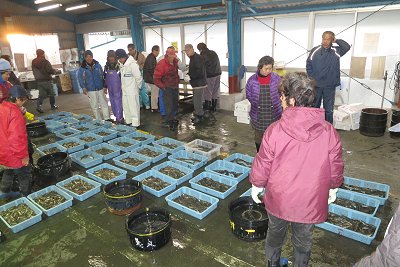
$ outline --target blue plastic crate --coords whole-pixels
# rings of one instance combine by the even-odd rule
[[[210,171],[222,176],[232,179],[233,179],[239,182],[246,178],[248,175],[250,171],[250,169],[237,164],[222,160],[218,160],[205,167],[205,171]],[[222,174],[215,171],[217,170],[225,170],[231,172],[241,173],[241,175],[235,178],[235,177],[226,174]]]
[[[141,182],[146,178],[152,176],[156,178],[158,178],[170,184],[166,187],[158,191],[142,183],[142,186],[144,190],[156,196],[156,197],[160,197],[170,192],[175,189],[177,185],[176,180],[171,178],[156,171],[152,170],[149,170],[139,175],[132,178],[133,179]]]
[[[184,145],[186,151],[195,153],[206,156],[208,160],[212,160],[214,158],[219,156],[222,145],[217,144],[199,139],[196,139]],[[210,150],[208,151],[204,151],[200,149],[199,150],[199,146],[205,147],[206,148]]]
[[[56,121],[60,119],[60,118],[56,116],[53,114],[49,114],[47,115],[46,115],[38,117],[38,120],[41,121],[46,122],[44,121],[52,120]]]
[[[136,141],[140,142],[140,145],[147,145],[151,143],[155,140],[155,136],[154,135],[142,133],[138,131],[134,132],[127,135],[125,136],[134,140],[136,139],[134,138],[141,137],[146,138],[146,139],[142,141],[136,140]]]
[[[252,163],[254,159],[255,158],[248,155],[239,153],[235,153],[233,154],[223,160],[227,161],[240,165],[244,167],[251,168]],[[244,164],[240,164],[232,161],[236,160],[237,159],[242,160],[250,164],[248,165],[250,166]]]
[[[91,147],[98,144],[102,143],[102,137],[91,132],[85,132],[87,133],[83,133],[76,136],[75,137],[79,139],[86,144],[85,145],[85,146],[90,148]],[[94,141],[88,142],[82,139],[87,137],[92,137],[96,139]]]
[[[1,216],[0,217],[0,218],[13,233],[16,233],[25,229],[41,221],[42,219],[42,211],[29,201],[26,197],[22,197],[22,198],[17,199],[1,206],[0,207],[0,212],[6,211],[7,210],[12,207],[17,206],[24,203],[28,206],[34,211],[36,215],[20,223],[13,226],[9,225],[7,221]]]
[[[357,194],[351,191],[340,189],[339,189],[336,195],[337,198],[349,200],[360,203],[360,204],[368,206],[375,208],[374,209],[373,213],[365,213],[371,216],[374,216],[379,208],[380,204],[379,200],[376,199],[366,195]],[[334,202],[331,204],[341,206],[336,203]],[[347,208],[342,206],[340,207]]]
[[[77,114],[79,115],[75,115],[73,118],[77,119],[80,123],[80,124],[89,122],[93,121],[93,117],[89,115],[85,114]]]
[[[73,117],[73,114],[71,112],[61,111],[60,112],[56,112],[52,114],[50,114],[61,120],[62,119],[70,117]]]
[[[139,142],[129,138],[125,137],[119,137],[107,142],[110,144],[114,146],[119,148],[122,151],[126,152],[130,152],[134,149],[141,146]],[[132,144],[131,145],[127,147],[117,145],[121,142],[126,142],[130,144]]]
[[[55,120],[45,120],[46,127],[49,131],[53,133],[62,129],[65,128],[65,124]]]
[[[88,123],[80,123],[82,124],[75,125],[72,127],[71,128],[79,131],[81,134],[89,132],[97,128],[97,127],[92,124]]]
[[[171,161],[167,161],[165,162],[151,168],[154,170],[163,174],[177,181],[177,185],[179,185],[186,181],[187,181],[193,177],[193,172],[195,171],[191,169],[183,166],[179,164],[174,163]],[[185,175],[178,179],[176,179],[168,175],[161,172],[159,170],[165,167],[172,167],[177,169],[184,173],[184,174]]]
[[[51,144],[45,145],[37,148],[38,153],[42,156],[46,155],[45,151],[48,149],[55,147],[61,152],[66,152],[67,150],[66,148],[62,146],[57,143],[53,143]]]
[[[131,152],[129,153],[125,153],[119,156],[114,158],[113,160],[116,165],[132,171],[134,172],[138,172],[151,165],[151,159],[140,154],[134,153],[135,152]],[[130,165],[120,161],[123,159],[128,158],[128,157],[133,158],[135,158],[144,161],[143,163],[137,166]]]
[[[101,184],[97,182],[87,178],[80,175],[75,175],[63,181],[57,183],[56,186],[57,186],[69,194],[76,199],[80,201],[83,201],[91,197],[100,192]],[[79,180],[79,179],[84,181],[94,186],[95,187],[86,192],[80,195],[64,187],[64,185],[66,185],[71,182],[75,180]]]
[[[344,184],[353,185],[355,186],[367,188],[374,189],[385,192],[385,197],[381,197],[364,194],[352,191],[353,193],[362,195],[372,197],[380,201],[380,205],[384,205],[384,204],[388,198],[390,189],[390,185],[375,182],[359,179],[348,177],[344,177]]]
[[[208,195],[193,189],[189,189],[191,188],[184,186],[165,197],[166,201],[167,201],[168,205],[179,210],[188,214],[200,220],[204,218],[214,210],[216,209],[219,201],[219,199]],[[173,200],[181,196],[183,194],[185,194],[210,203],[211,204],[207,209],[202,212],[198,212],[194,210],[180,204]]]
[[[118,132],[118,136],[122,137],[132,133],[135,132],[136,128],[131,126],[123,125],[117,125],[113,127],[112,130],[114,130]]]
[[[172,154],[180,150],[182,150],[186,147],[184,147],[185,143],[168,137],[164,137],[160,139],[152,142],[153,145],[166,151],[171,154]],[[173,149],[172,149],[162,145],[164,144],[173,145],[177,145],[177,147]]]
[[[67,148],[67,152],[70,153],[71,153],[84,149],[84,145],[85,143],[81,140],[77,138],[73,137],[69,138],[68,138],[55,142],[57,143],[62,146],[63,146],[63,144],[70,142],[74,142],[79,143],[79,145],[69,148]]]
[[[236,190],[238,182],[228,178],[226,178],[211,172],[203,172],[198,175],[190,180],[191,187],[200,191],[219,198],[224,199],[235,190]],[[197,183],[201,180],[206,177],[210,178],[213,180],[217,182],[222,183],[230,187],[229,188],[226,192],[222,192],[203,186]]]
[[[85,149],[74,153],[70,155],[72,161],[76,163],[86,169],[102,163],[103,159],[103,155],[98,154],[93,151],[89,149]],[[89,156],[87,157],[82,159],[82,157],[86,157],[84,156]]]
[[[100,154],[102,157],[103,155],[103,160],[105,161],[120,155],[120,150],[119,148],[114,146],[107,143],[103,143],[99,144],[89,148],[90,149],[95,152],[99,149],[104,148],[106,148],[111,150],[114,151],[110,153],[105,155]]]
[[[113,122],[107,121],[97,120],[93,120],[87,123],[90,124],[91,124],[97,128],[103,127],[104,128],[111,128],[113,124],[111,123]]]
[[[68,127],[69,128],[64,128],[60,130],[54,132],[56,136],[62,139],[73,137],[78,135],[82,133],[81,132],[75,129]],[[67,133],[71,133],[73,134],[65,135],[65,134]]]
[[[374,225],[377,228],[372,236],[367,236],[357,232],[340,227],[330,223],[326,222],[320,224],[316,224],[317,227],[321,228],[339,235],[344,236],[349,238],[369,245],[376,236],[378,230],[381,223],[381,219],[360,212],[349,209],[344,208],[340,206],[334,205],[329,205],[329,211],[336,214],[345,216],[351,219],[354,219],[362,221],[368,224]]]
[[[97,166],[86,171],[89,177],[105,185],[115,181],[122,180],[126,178],[127,171],[124,170],[120,168],[114,166],[107,163],[103,163],[103,164]],[[121,174],[110,180],[106,180],[98,176],[94,175],[94,172],[105,168],[110,169],[112,169],[117,171]]]
[[[251,192],[252,188],[250,188],[242,194],[239,196],[242,197],[251,196]],[[264,190],[259,194],[263,195],[264,194]]]
[[[107,128],[101,127],[100,127],[90,131],[93,133],[99,135],[101,137],[102,137],[103,141],[104,142],[108,141],[117,137],[118,135],[119,134],[115,131]],[[97,134],[100,132],[104,132],[109,134],[106,136],[101,136],[102,135]]]
[[[155,152],[160,153],[158,156],[154,157],[155,158],[144,156],[150,159],[152,163],[155,163],[167,157],[167,151],[164,150],[159,148],[148,145],[147,145],[136,148],[132,151],[140,154],[139,151],[140,151],[147,148]]]
[[[208,160],[208,157],[198,154],[189,152],[185,150],[181,150],[177,152],[169,156],[168,155],[168,159],[183,166],[187,167],[193,170],[196,170],[207,164]],[[193,164],[188,161],[184,161],[185,159],[188,160],[193,159],[198,161],[193,161]]]
[[[80,123],[79,120],[76,119],[71,116],[72,117],[67,117],[63,119],[58,120],[60,121],[58,122],[63,123],[67,126],[65,127],[71,127],[75,125],[78,125]]]
[[[31,194],[26,197],[31,201],[48,216],[51,216],[57,213],[62,211],[71,206],[72,206],[72,203],[73,197],[68,194],[64,191],[54,185],[47,187]],[[63,196],[66,200],[66,201],[54,207],[49,209],[45,209],[37,203],[36,204],[35,199],[47,193],[51,192],[54,191]]]

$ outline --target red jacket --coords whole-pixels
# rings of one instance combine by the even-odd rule
[[[24,166],[21,159],[29,157],[28,152],[28,140],[25,121],[22,114],[20,108],[16,105],[9,102],[5,101],[0,104],[0,165],[12,168],[20,168]]]
[[[178,88],[180,79],[178,73],[178,60],[174,58],[173,64],[171,65],[168,60],[169,59],[165,58],[163,59],[157,63],[154,73],[153,77],[154,81],[154,84],[161,89],[170,88]]]
[[[0,76],[0,104],[4,99],[8,98],[8,93],[9,89],[13,86],[12,85],[10,82],[2,80]]]
[[[321,223],[327,219],[329,189],[337,188],[342,184],[344,164],[342,158],[342,148],[340,139],[338,134],[331,124],[325,121],[324,109],[300,107],[290,107],[285,109],[281,119],[268,127],[264,135],[260,149],[254,160],[249,179],[254,186],[267,188],[263,200],[267,211],[277,217],[291,222],[308,223]]]

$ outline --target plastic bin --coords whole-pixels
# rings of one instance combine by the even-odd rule
[[[48,216],[51,216],[66,209],[71,206],[72,206],[72,203],[73,197],[68,194],[64,191],[54,185],[47,187],[31,194],[26,197],[31,201]],[[54,191],[63,196],[66,200],[66,201],[54,207],[49,209],[45,209],[37,203],[36,204],[35,199],[47,193],[52,192],[50,191]]]
[[[170,184],[166,187],[158,191],[142,183],[142,186],[144,190],[157,197],[160,197],[170,192],[175,189],[177,185],[177,181],[163,174],[153,170],[149,170],[139,175],[132,178],[133,179],[141,182],[146,178],[150,176],[152,176],[156,178],[158,178]]]
[[[57,143],[53,143],[51,144],[45,145],[37,148],[38,153],[42,156],[46,155],[45,151],[48,149],[56,147],[61,152],[66,152],[67,150],[66,148],[62,146]]]
[[[168,155],[168,159],[176,163],[189,168],[193,170],[196,170],[207,164],[208,160],[208,157],[199,154],[188,152],[185,150],[181,150],[177,152],[169,156]],[[198,162],[193,162],[193,164],[190,163],[183,160],[178,160],[181,159],[186,159],[190,160],[191,159],[198,160]]]
[[[352,185],[360,187],[371,188],[369,189],[374,189],[385,192],[385,197],[381,197],[364,194],[352,191],[349,192],[351,192],[362,195],[374,198],[380,201],[380,205],[384,205],[384,204],[388,198],[390,189],[390,186],[386,184],[378,183],[370,181],[364,180],[348,177],[344,177],[344,184]],[[347,190],[345,191],[350,191],[348,190]]]
[[[62,111],[58,112],[51,114],[56,117],[60,120],[66,118],[71,117],[74,115],[70,112]]]
[[[89,177],[105,185],[115,181],[122,180],[126,178],[127,171],[124,170],[120,168],[114,166],[107,163],[103,163],[103,164],[97,166],[86,171]],[[94,172],[105,168],[115,170],[119,172],[121,174],[110,180],[106,180],[100,177],[95,175]]]
[[[97,128],[97,127],[91,124],[87,123],[80,123],[82,124],[75,125],[72,127],[71,128],[79,131],[81,134],[89,132]]]
[[[206,141],[200,139],[196,139],[186,144],[185,145],[185,149],[186,151],[195,153],[203,155],[208,157],[209,161],[210,160],[220,155],[220,152],[222,145],[217,144]],[[199,149],[198,146],[206,147],[207,148],[211,150],[207,152],[206,152]]]
[[[100,127],[91,131],[91,132],[100,136],[101,137],[102,137],[103,141],[104,142],[108,141],[117,137],[118,135],[118,133],[116,131],[108,129],[109,128]],[[109,134],[107,136],[103,136],[99,135],[100,132],[104,132]]]
[[[150,134],[146,134],[136,131],[125,136],[134,140],[136,139],[134,138],[141,137],[145,138],[147,139],[142,141],[136,140],[136,141],[140,142],[140,145],[147,145],[151,143],[155,140],[155,136],[154,136]]]
[[[120,150],[119,148],[114,146],[107,143],[102,143],[100,144],[99,144],[89,148],[91,150],[101,155],[102,156],[104,161],[107,160],[108,160],[117,156],[120,155]],[[110,154],[103,155],[95,151],[102,148],[106,148],[113,151],[113,152],[108,153]]]
[[[224,159],[226,161],[232,162],[232,163],[240,165],[244,167],[251,168],[252,163],[254,159],[255,158],[248,155],[239,153],[235,153]],[[237,159],[239,159],[244,161],[248,163],[250,164],[248,165],[242,164],[234,162],[233,161]]]
[[[79,115],[75,115],[73,118],[77,119],[80,123],[80,124],[89,122],[93,121],[93,117],[89,115],[85,114],[77,114]]]
[[[138,172],[151,165],[151,159],[140,154],[134,153],[135,152],[131,152],[129,153],[125,153],[119,156],[114,158],[113,160],[116,165],[134,172]],[[128,157],[133,158],[144,161],[143,163],[137,166],[130,165],[120,161],[123,159],[128,158]]]
[[[133,152],[137,153],[141,155],[139,152],[140,151],[147,148],[148,149],[161,154],[158,155],[158,156],[152,158],[144,155],[142,156],[144,156],[150,159],[152,163],[155,163],[167,157],[167,151],[164,150],[159,148],[148,145],[144,145],[144,146],[139,147],[133,150]]]
[[[177,185],[179,185],[186,181],[187,181],[193,177],[193,172],[195,171],[191,169],[183,166],[179,164],[175,163],[171,161],[167,161],[165,162],[160,164],[156,166],[152,167],[152,169],[177,181]],[[177,169],[184,173],[185,173],[181,178],[177,179],[174,178],[164,173],[160,172],[160,168],[161,169],[165,167],[172,167]]]
[[[226,178],[211,172],[203,172],[198,175],[190,180],[191,187],[200,191],[219,198],[224,199],[235,190],[236,190],[238,182],[228,178]],[[199,184],[197,183],[201,180],[206,177],[210,178],[213,180],[217,182],[225,184],[230,187],[229,189],[224,192],[221,192]]]
[[[163,137],[165,138],[162,138],[153,142],[152,141],[153,145],[166,151],[171,154],[172,154],[180,150],[183,150],[184,148],[184,144],[186,143],[167,137]],[[162,145],[164,144],[173,145],[177,145],[177,147],[173,149],[172,149]]]
[[[380,218],[373,217],[364,213],[345,208],[335,205],[329,205],[329,211],[336,214],[345,216],[351,219],[354,219],[362,221],[368,224],[374,225],[377,228],[372,236],[367,236],[357,232],[340,227],[330,223],[326,222],[320,224],[316,224],[317,227],[321,228],[339,235],[344,236],[349,238],[369,245],[376,236],[381,222]]]
[[[57,143],[62,146],[63,146],[63,144],[70,142],[74,142],[79,143],[79,145],[69,148],[65,148],[67,149],[67,153],[71,153],[84,149],[84,147],[85,143],[81,140],[77,138],[73,137],[69,138],[68,138],[55,142]]]
[[[22,197],[22,198],[17,199],[1,206],[0,207],[0,212],[6,211],[7,210],[12,207],[17,206],[24,203],[25,204],[34,211],[36,215],[20,223],[13,226],[9,225],[7,221],[1,216],[0,217],[0,218],[5,224],[8,228],[10,228],[13,233],[16,233],[21,231],[41,221],[42,219],[42,211],[29,201],[26,197]]]
[[[86,150],[79,151],[70,155],[72,161],[76,163],[86,169],[102,163],[103,159],[103,156],[99,154],[98,154],[93,151],[89,149],[84,149]],[[85,156],[90,156],[88,157],[83,159],[81,158]]]
[[[113,122],[107,121],[97,120],[93,120],[87,123],[90,124],[91,124],[97,128],[103,127],[104,128],[111,128],[113,124],[111,123]]]
[[[98,144],[102,143],[102,137],[91,132],[85,132],[87,133],[83,133],[76,136],[75,137],[79,139],[83,142],[84,142],[86,147],[90,147],[89,148]],[[96,139],[94,141],[89,142],[82,139],[82,138],[91,137]]]
[[[75,129],[68,127],[69,128],[64,128],[60,130],[54,132],[56,136],[62,139],[73,137],[78,135],[82,133],[81,132]],[[72,133],[70,134],[65,134],[67,133]]]
[[[56,186],[57,186],[79,201],[83,201],[91,197],[100,192],[100,190],[101,184],[97,182],[87,178],[80,175],[75,175],[63,181],[57,183]],[[79,179],[84,181],[94,186],[92,189],[80,195],[64,187],[64,185],[66,185],[71,182],[75,180],[79,180]]]
[[[357,194],[351,191],[340,189],[339,189],[336,195],[337,198],[349,200],[360,203],[360,204],[368,206],[375,208],[374,209],[373,213],[365,213],[371,216],[374,216],[379,208],[380,204],[379,200],[378,200],[367,195],[365,195]],[[340,206],[334,202],[331,204]],[[347,208],[342,206],[340,207]]]
[[[215,173],[218,175],[226,177],[235,180],[239,182],[246,178],[248,175],[250,171],[250,169],[237,164],[222,160],[218,160],[205,167],[205,171],[210,171]],[[225,170],[231,172],[241,173],[241,175],[237,177],[236,178],[227,174],[222,174],[215,171],[217,170]]]
[[[48,130],[49,131],[53,133],[62,129],[65,128],[65,124],[55,120],[45,120],[46,127]]]
[[[71,127],[75,125],[77,125],[81,122],[80,121],[76,119],[72,116],[68,117],[67,117],[59,120],[60,123],[64,123],[66,126],[67,127]]]
[[[125,137],[119,137],[107,142],[110,144],[114,146],[119,148],[120,150],[125,152],[129,152],[136,148],[140,146],[140,144],[139,142],[129,138]],[[121,142],[125,142],[131,144],[131,145],[127,147],[117,145]]]
[[[50,120],[57,121],[61,118],[53,114],[49,114],[47,115],[46,115],[38,117],[39,122],[40,121],[45,121],[43,122]]]
[[[135,132],[136,128],[134,127],[129,126],[125,125],[117,125],[113,127],[112,126],[112,130],[118,132],[118,136],[123,137],[134,132]]]
[[[219,201],[219,199],[208,195],[193,189],[189,189],[191,188],[184,186],[165,197],[166,201],[167,201],[168,205],[183,212],[188,214],[200,220],[204,218],[214,210],[216,209]],[[183,194],[185,194],[210,203],[211,204],[207,209],[202,212],[199,212],[182,205],[173,200],[181,196]]]

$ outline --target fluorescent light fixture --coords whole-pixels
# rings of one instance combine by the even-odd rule
[[[83,5],[78,5],[69,7],[64,10],[66,11],[70,11],[78,9],[85,8],[89,6],[88,4],[81,4]]]
[[[55,4],[53,5],[45,6],[38,9],[39,12],[43,11],[47,11],[48,10],[57,8],[62,6],[62,4]]]
[[[35,0],[34,2],[35,4],[39,4],[51,1],[53,0]]]

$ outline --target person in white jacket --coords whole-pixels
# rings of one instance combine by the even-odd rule
[[[119,62],[120,66],[121,79],[122,91],[122,101],[126,124],[136,127],[140,126],[140,113],[139,90],[142,83],[142,77],[139,68],[138,64],[132,56],[128,56],[124,49],[116,49],[116,56]]]

